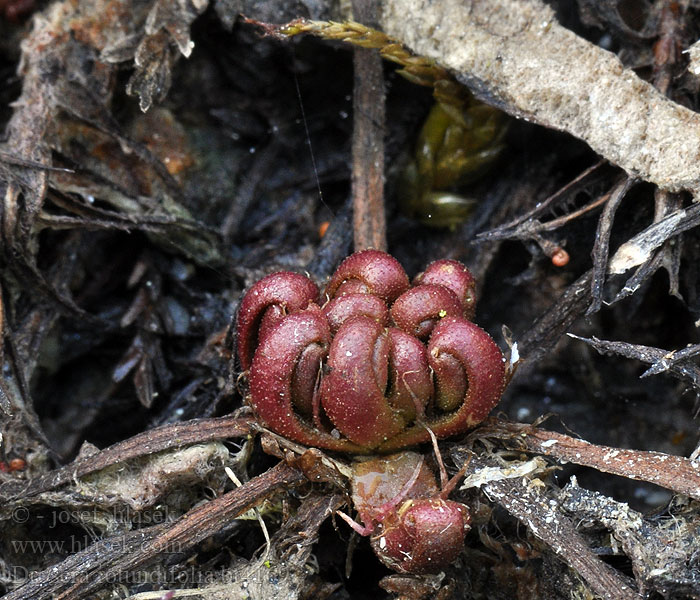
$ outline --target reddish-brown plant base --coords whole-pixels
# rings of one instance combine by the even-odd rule
[[[358,454],[386,453],[433,440],[437,454],[436,439],[462,433],[482,421],[500,399],[505,382],[504,356],[490,336],[469,320],[475,310],[475,285],[472,275],[462,264],[451,260],[435,261],[411,283],[399,262],[386,253],[368,249],[348,257],[331,277],[322,296],[310,278],[291,272],[272,273],[252,286],[242,300],[238,317],[238,353],[242,368],[249,372],[250,402],[260,420],[273,431],[307,445]],[[455,482],[447,483],[443,472],[442,492],[420,453],[403,452],[391,456],[354,462],[352,480],[353,497],[362,525],[339,513],[361,535],[371,535],[372,548],[383,563],[398,572],[418,574],[440,571],[461,553],[471,518],[465,505],[446,499]]]

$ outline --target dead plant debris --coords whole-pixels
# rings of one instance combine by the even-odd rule
[[[384,0],[376,23],[363,22],[359,0],[354,15],[332,2],[66,0],[46,3],[15,0],[0,3],[0,357],[0,593],[10,600],[64,598],[372,598],[441,599],[700,598],[700,472],[697,418],[700,300],[698,47],[700,8],[695,2],[656,2],[501,0],[490,2]],[[307,272],[321,283],[349,251],[353,238],[358,245],[386,245],[414,276],[430,260],[452,257],[469,265],[479,281],[479,323],[521,359],[499,411],[464,439],[440,444],[449,469],[465,468],[465,483],[453,494],[472,510],[472,529],[460,559],[440,574],[418,578],[392,574],[333,516],[338,509],[349,511],[348,460],[294,444],[261,429],[245,406],[246,380],[234,357],[234,317],[240,295],[263,274],[283,269]],[[475,200],[471,220],[448,230],[430,230],[402,213],[395,192],[433,99],[430,91],[396,76],[396,67],[358,50],[355,66],[344,40],[375,48],[441,97],[468,92],[514,116],[500,161],[478,181],[452,191]],[[320,38],[272,39],[240,16]],[[367,146],[377,154],[350,150],[356,125]],[[561,425],[543,429],[538,419],[553,412]],[[351,182],[372,194],[352,199]],[[370,220],[358,217],[371,199]]]

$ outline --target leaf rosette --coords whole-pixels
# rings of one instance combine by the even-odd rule
[[[506,381],[503,354],[490,336],[471,321],[475,306],[475,282],[465,265],[453,260],[435,261],[411,283],[398,260],[380,251],[368,250],[349,255],[332,275],[322,295],[309,277],[291,272],[276,272],[255,283],[242,298],[238,316],[238,354],[242,368],[249,372],[250,402],[261,422],[275,432],[298,442],[326,449],[360,454],[391,452],[431,440],[431,430],[439,439],[465,432],[483,420],[500,399]]]

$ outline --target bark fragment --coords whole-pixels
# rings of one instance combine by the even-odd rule
[[[632,177],[644,179],[671,191],[685,190],[700,191],[700,115],[670,100],[623,65],[615,55],[594,45],[561,26],[556,20],[553,10],[538,0],[479,2],[453,0],[437,3],[426,0],[388,0],[383,4],[383,29],[420,55],[432,58],[451,70],[481,98],[518,117],[567,132],[587,142],[593,150],[624,169]]]

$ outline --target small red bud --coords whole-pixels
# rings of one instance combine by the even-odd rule
[[[385,326],[389,324],[389,312],[386,305],[381,299],[376,296],[364,293],[353,293],[337,297],[327,303],[323,308],[323,312],[327,318],[332,332],[334,335],[343,323],[351,317],[364,315],[369,317],[381,324]]]
[[[26,460],[19,458],[14,458],[9,461],[8,466],[11,472],[22,470],[26,469]]]
[[[447,316],[458,317],[463,316],[463,307],[455,293],[442,285],[422,284],[414,287],[403,293],[394,303],[391,309],[391,315],[394,322],[398,327],[422,340],[427,340],[439,320]]]
[[[470,517],[467,507],[460,503],[444,499],[437,485],[434,475],[425,463],[423,456],[414,452],[405,451],[382,458],[376,458],[355,462],[352,467],[352,498],[359,515],[363,522],[363,527],[343,516],[355,530],[364,535],[371,535],[371,545],[376,554],[385,565],[399,572],[421,574],[437,572],[453,562],[463,549],[465,536],[469,529]]]
[[[554,266],[558,267],[562,267],[566,266],[569,262],[570,258],[569,254],[564,248],[558,247],[551,256],[551,261]]]
[[[385,303],[390,304],[409,287],[409,280],[403,268],[395,258],[383,252],[371,249],[352,254],[342,262],[329,281],[325,291],[326,295],[330,298],[350,293],[366,293],[375,295],[382,299]]]
[[[399,509],[394,518],[386,518],[379,533],[372,538],[372,546],[380,560],[396,571],[414,574],[434,573],[443,569],[457,558],[464,548],[464,538],[470,527],[470,517],[466,507],[462,504],[437,497],[425,499],[407,500]]]
[[[453,291],[461,302],[464,310],[463,316],[468,319],[472,319],[474,315],[476,306],[476,283],[472,274],[462,263],[449,259],[436,260],[428,266],[425,271],[417,276],[414,281],[414,285],[421,284],[430,284],[441,285]]]

